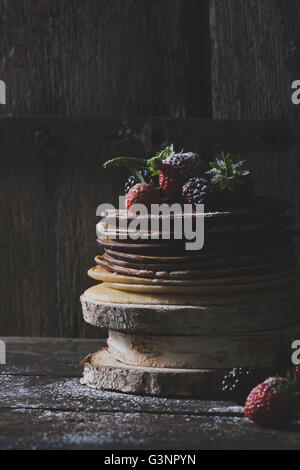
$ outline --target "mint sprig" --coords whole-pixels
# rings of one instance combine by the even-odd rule
[[[109,160],[103,164],[104,168],[117,167],[125,167],[130,170],[132,175],[136,177],[140,181],[144,181],[141,173],[143,169],[151,172],[152,176],[156,176],[161,168],[162,168],[163,160],[171,156],[175,155],[174,146],[172,144],[161,151],[156,153],[154,157],[147,159],[128,157],[119,157]]]

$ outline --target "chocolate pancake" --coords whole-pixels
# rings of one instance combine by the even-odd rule
[[[281,201],[259,198],[246,208],[235,208],[202,214],[168,215],[145,215],[148,222],[155,216],[159,221],[154,239],[150,236],[151,225],[143,224],[142,238],[139,225],[134,226],[129,224],[136,219],[125,211],[116,211],[106,212],[97,226],[98,243],[104,250],[104,254],[95,258],[100,270],[98,276],[101,281],[101,268],[117,278],[115,283],[122,282],[118,277],[128,280],[128,284],[139,284],[147,281],[158,286],[163,283],[184,281],[190,285],[222,285],[226,286],[271,283],[280,279],[294,278],[296,271],[294,259],[294,243],[295,231],[290,228],[294,218],[283,214],[290,208],[289,204]],[[203,249],[196,251],[186,251],[186,239],[175,240],[174,227],[180,217],[183,222],[186,216],[193,219],[195,231],[197,217],[204,217],[205,240]],[[166,216],[171,221],[169,229],[164,223]],[[132,234],[138,232],[139,238],[133,239]],[[95,266],[93,273],[92,277],[98,272]]]
[[[113,267],[120,267],[139,270],[146,270],[155,272],[164,270],[170,272],[170,271],[185,270],[189,271],[192,270],[201,270],[206,272],[223,267],[224,265],[224,260],[218,264],[213,262],[211,263],[205,263],[201,261],[201,259],[183,262],[177,264],[173,263],[138,263],[115,259],[105,253],[102,257],[98,256],[95,259],[96,263],[101,264],[102,261]],[[289,266],[293,264],[294,260],[292,257],[288,258],[276,259],[263,262],[259,257],[253,257],[252,262],[246,262],[242,259],[238,257],[235,261],[237,264],[227,263],[227,271],[230,269],[236,271],[248,271],[269,270]]]
[[[290,249],[294,244],[293,240],[294,234],[287,231],[280,231],[277,233],[260,233],[255,232],[248,234],[232,237],[221,237],[215,238],[206,236],[203,249],[194,253],[218,252],[230,251],[234,254],[241,253],[241,254],[260,253],[269,253],[278,250],[282,250],[282,247],[288,246]],[[127,240],[125,241],[108,239],[104,240],[98,239],[97,242],[105,249],[109,249],[122,252],[148,255],[151,254],[160,254],[164,255],[171,254],[178,256],[184,256],[187,252],[184,240],[147,240],[147,244],[142,240],[137,241]],[[190,250],[188,253],[193,254]]]
[[[141,253],[145,254],[154,253],[186,253],[185,244],[182,240],[176,241],[168,240],[168,244],[161,241],[159,242],[152,240],[152,243],[142,243],[142,241],[139,243],[130,243],[107,239],[108,240],[103,240],[97,239],[97,243],[105,249],[112,249],[116,251],[121,251],[135,253]]]
[[[195,261],[205,267],[217,266],[219,265],[224,266],[224,263],[229,266],[242,265],[240,264],[249,265],[256,264],[258,259],[260,263],[265,263],[275,261],[279,262],[288,258],[293,258],[293,251],[292,249],[284,251],[275,251],[268,254],[262,253],[248,255],[244,253],[243,255],[233,256],[232,251],[222,252],[223,253],[216,252],[206,253],[200,252],[189,254],[186,251],[186,256],[161,256],[133,254],[129,253],[115,251],[107,249],[104,254],[109,256],[114,259],[124,261],[131,263],[132,262],[140,266],[151,263],[156,266],[164,265],[184,264],[188,264]]]
[[[264,223],[249,225],[229,225],[225,227],[220,226],[214,227],[207,227],[205,224],[205,235],[212,239],[230,239],[243,237],[247,239],[252,237],[253,235],[260,236],[263,234],[270,237],[279,237],[282,235],[290,234],[295,237],[296,232],[292,229],[286,227],[286,219],[279,217],[276,223]],[[172,240],[176,239],[176,232],[168,231],[135,230],[114,228],[106,227],[102,223],[98,225],[97,236],[103,240],[111,239],[120,241],[137,242],[145,241],[150,243],[156,240]],[[182,234],[182,239],[185,239],[184,235],[185,233],[183,225],[179,233]],[[192,228],[195,233],[196,227]]]
[[[286,270],[291,270],[295,269],[295,265],[291,259],[284,261],[271,263],[266,265],[259,264],[251,266],[242,266],[230,268],[216,269],[197,269],[197,266],[191,267],[186,266],[177,269],[174,267],[165,270],[161,266],[159,270],[153,270],[150,266],[143,268],[139,267],[135,268],[122,265],[114,264],[102,257],[97,257],[95,260],[98,265],[103,266],[111,272],[113,272],[127,276],[134,276],[143,278],[180,279],[195,279],[218,278],[223,278],[240,276],[241,277],[253,275],[256,276],[266,276],[266,277],[279,275]]]
[[[217,225],[225,226],[232,225],[252,224],[264,222],[271,220],[275,221],[280,216],[291,209],[291,204],[287,202],[271,198],[265,198],[259,197],[253,199],[247,206],[242,208],[238,206],[234,207],[224,208],[221,210],[206,212],[201,215],[205,217],[205,223],[212,226]],[[101,213],[101,219],[106,221],[112,227],[118,227],[121,225],[126,228],[136,217],[125,210],[112,210]],[[162,222],[165,217],[172,223],[174,219],[182,216],[172,213],[169,215],[140,215],[139,218],[144,218],[157,219]],[[292,223],[294,219],[285,215],[287,223]],[[196,212],[184,215],[188,217],[196,217]]]

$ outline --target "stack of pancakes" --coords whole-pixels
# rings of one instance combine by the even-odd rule
[[[158,232],[150,234],[151,226],[150,221],[151,215],[143,216],[149,218],[149,230],[132,230],[133,217],[125,211],[105,211],[97,227],[98,244],[103,248],[103,254],[95,257],[96,266],[89,270],[89,276],[104,283],[105,287],[133,293],[164,294],[201,294],[213,295],[261,289],[272,289],[294,283],[296,279],[296,259],[294,251],[294,242],[295,232],[291,227],[294,219],[285,213],[290,209],[289,203],[271,199],[257,198],[246,208],[232,208],[216,212],[208,212],[199,215],[194,213],[182,215],[182,222],[184,217],[191,217],[192,221],[198,216],[204,217],[204,247],[197,251],[187,251],[185,239],[176,239],[174,232],[174,217],[170,216],[169,232],[165,230],[162,214],[158,216]]]

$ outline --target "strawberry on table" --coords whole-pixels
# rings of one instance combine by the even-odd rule
[[[297,392],[296,382],[291,378],[291,374],[288,374],[288,379],[271,377],[253,389],[248,396],[245,406],[245,416],[255,422],[263,426],[281,426],[289,423],[292,419],[296,417],[297,407],[299,400],[299,392]]]

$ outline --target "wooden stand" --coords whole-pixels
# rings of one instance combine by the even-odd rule
[[[82,362],[85,372],[80,382],[91,387],[128,393],[162,396],[177,396],[211,398],[217,398],[220,390],[220,382],[226,370],[233,367],[244,367],[267,368],[278,366],[287,358],[293,340],[300,336],[299,307],[299,298],[296,291],[284,290],[274,300],[271,295],[260,294],[253,303],[241,297],[213,304],[204,300],[201,306],[140,305],[108,303],[89,298],[89,290],[81,298],[84,317],[87,322],[93,325],[109,328],[108,347],[86,357]]]

